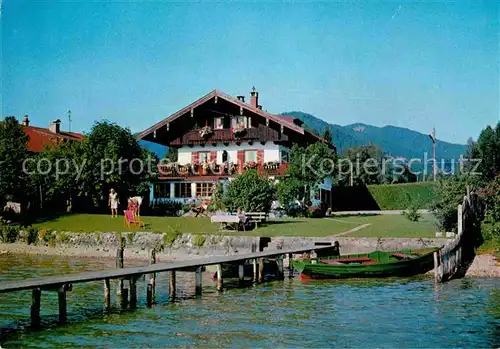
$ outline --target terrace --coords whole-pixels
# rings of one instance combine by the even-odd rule
[[[211,133],[204,136],[200,134],[200,130],[192,130],[187,132],[180,137],[170,142],[170,146],[195,145],[220,142],[227,143],[246,141],[257,141],[261,142],[284,141],[288,141],[288,136],[263,125],[259,125],[259,127],[254,127],[246,128],[243,132],[235,134],[232,129],[214,129]]]
[[[251,162],[252,163],[236,164],[218,164],[214,163],[196,164],[191,164],[183,165],[170,163],[170,164],[158,164],[159,179],[169,179],[193,177],[203,176],[210,177],[228,177],[243,173],[247,169],[256,168],[259,174],[270,176],[283,176],[286,172],[288,168],[288,163],[268,162],[270,163],[259,164]]]

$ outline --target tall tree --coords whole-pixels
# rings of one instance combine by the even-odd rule
[[[290,200],[297,199],[303,200],[308,203],[311,201],[310,192],[328,176],[333,176],[335,169],[337,156],[325,143],[317,142],[305,148],[295,145],[292,148],[289,166],[286,177],[281,180],[278,185],[278,190],[282,203],[286,205]]]
[[[93,206],[102,208],[106,206],[109,189],[114,188],[119,194],[124,199],[133,193],[144,194],[148,189],[150,180],[156,175],[156,157],[146,149],[141,147],[129,130],[107,121],[96,122],[91,131],[82,142],[82,160],[86,162],[81,177],[80,188],[80,194],[90,199]]]
[[[248,212],[268,212],[271,206],[272,201],[275,197],[276,189],[272,182],[267,178],[259,175],[255,169],[249,169],[237,177],[227,185],[227,190],[224,196],[224,203],[231,211],[235,211],[240,208]]]
[[[30,176],[33,187],[37,189],[31,194],[36,195],[40,201],[40,205],[46,213],[47,210],[54,211],[71,210],[73,206],[78,187],[80,183],[80,175],[84,165],[82,154],[82,147],[80,142],[65,142],[60,144],[56,144],[46,147],[43,152],[37,154],[34,158],[37,164],[36,168],[31,167]]]
[[[27,175],[23,170],[23,163],[28,157],[27,143],[29,139],[22,126],[15,117],[6,117],[3,123],[0,123],[0,164],[1,168],[0,173],[0,201],[4,202],[9,200],[19,202],[24,206],[27,201],[26,191]]]
[[[339,174],[339,183],[342,184],[347,185],[351,183],[351,175],[352,177],[352,183],[355,185],[381,184],[384,180],[383,166],[383,150],[374,144],[365,145],[347,148],[339,162],[341,168]]]
[[[177,162],[178,160],[178,150],[177,148],[169,147],[164,156],[164,158],[170,161],[171,162]]]
[[[479,166],[479,169],[483,178],[489,180],[493,180],[496,175],[500,173],[500,121],[495,128],[488,126],[481,132],[477,141],[471,152],[471,157],[482,161]]]

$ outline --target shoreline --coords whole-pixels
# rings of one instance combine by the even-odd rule
[[[116,249],[102,246],[67,246],[61,245],[54,247],[35,245],[28,245],[18,242],[16,243],[0,243],[0,256],[17,255],[40,256],[65,257],[70,257],[94,259],[98,259],[110,261],[114,261],[116,257]],[[476,255],[472,264],[467,271],[466,276],[473,277],[481,277],[496,278],[500,277],[500,261],[496,260],[496,256],[489,254]],[[171,251],[161,251],[156,253],[157,259],[157,263],[163,263],[181,259],[195,259],[201,257],[202,254],[195,254],[182,252],[178,253]],[[132,247],[124,248],[124,259],[135,262],[149,262],[150,257],[150,253],[148,249],[140,249]],[[428,272],[433,274],[433,271]]]

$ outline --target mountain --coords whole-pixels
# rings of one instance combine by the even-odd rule
[[[163,158],[168,148],[165,146],[155,143],[143,140],[139,140],[139,144],[157,155],[160,159]]]
[[[432,159],[432,144],[428,135],[417,132],[406,128],[391,126],[380,127],[359,123],[343,126],[328,123],[310,114],[298,111],[284,112],[280,115],[286,115],[298,118],[304,122],[306,128],[315,132],[321,135],[327,126],[332,134],[333,141],[337,148],[338,153],[342,154],[348,147],[364,145],[370,143],[375,144],[382,148],[385,153],[392,156],[410,158],[423,158],[426,151],[428,153],[427,157]],[[466,145],[455,144],[438,140],[436,144],[436,154],[438,159],[459,159],[461,154],[464,154],[466,150]]]

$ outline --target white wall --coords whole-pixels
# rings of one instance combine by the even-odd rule
[[[178,162],[183,165],[191,162],[191,152],[204,152],[217,151],[217,163],[222,163],[222,156],[224,149],[228,154],[228,161],[235,163],[237,163],[237,154],[238,150],[264,150],[264,162],[280,161],[280,146],[270,142],[268,142],[263,145],[259,142],[255,142],[251,145],[246,142],[242,142],[240,146],[235,145],[231,145],[226,146],[222,143],[218,143],[215,147],[211,145],[203,147],[199,146],[192,146],[194,147],[184,146],[178,149]]]

